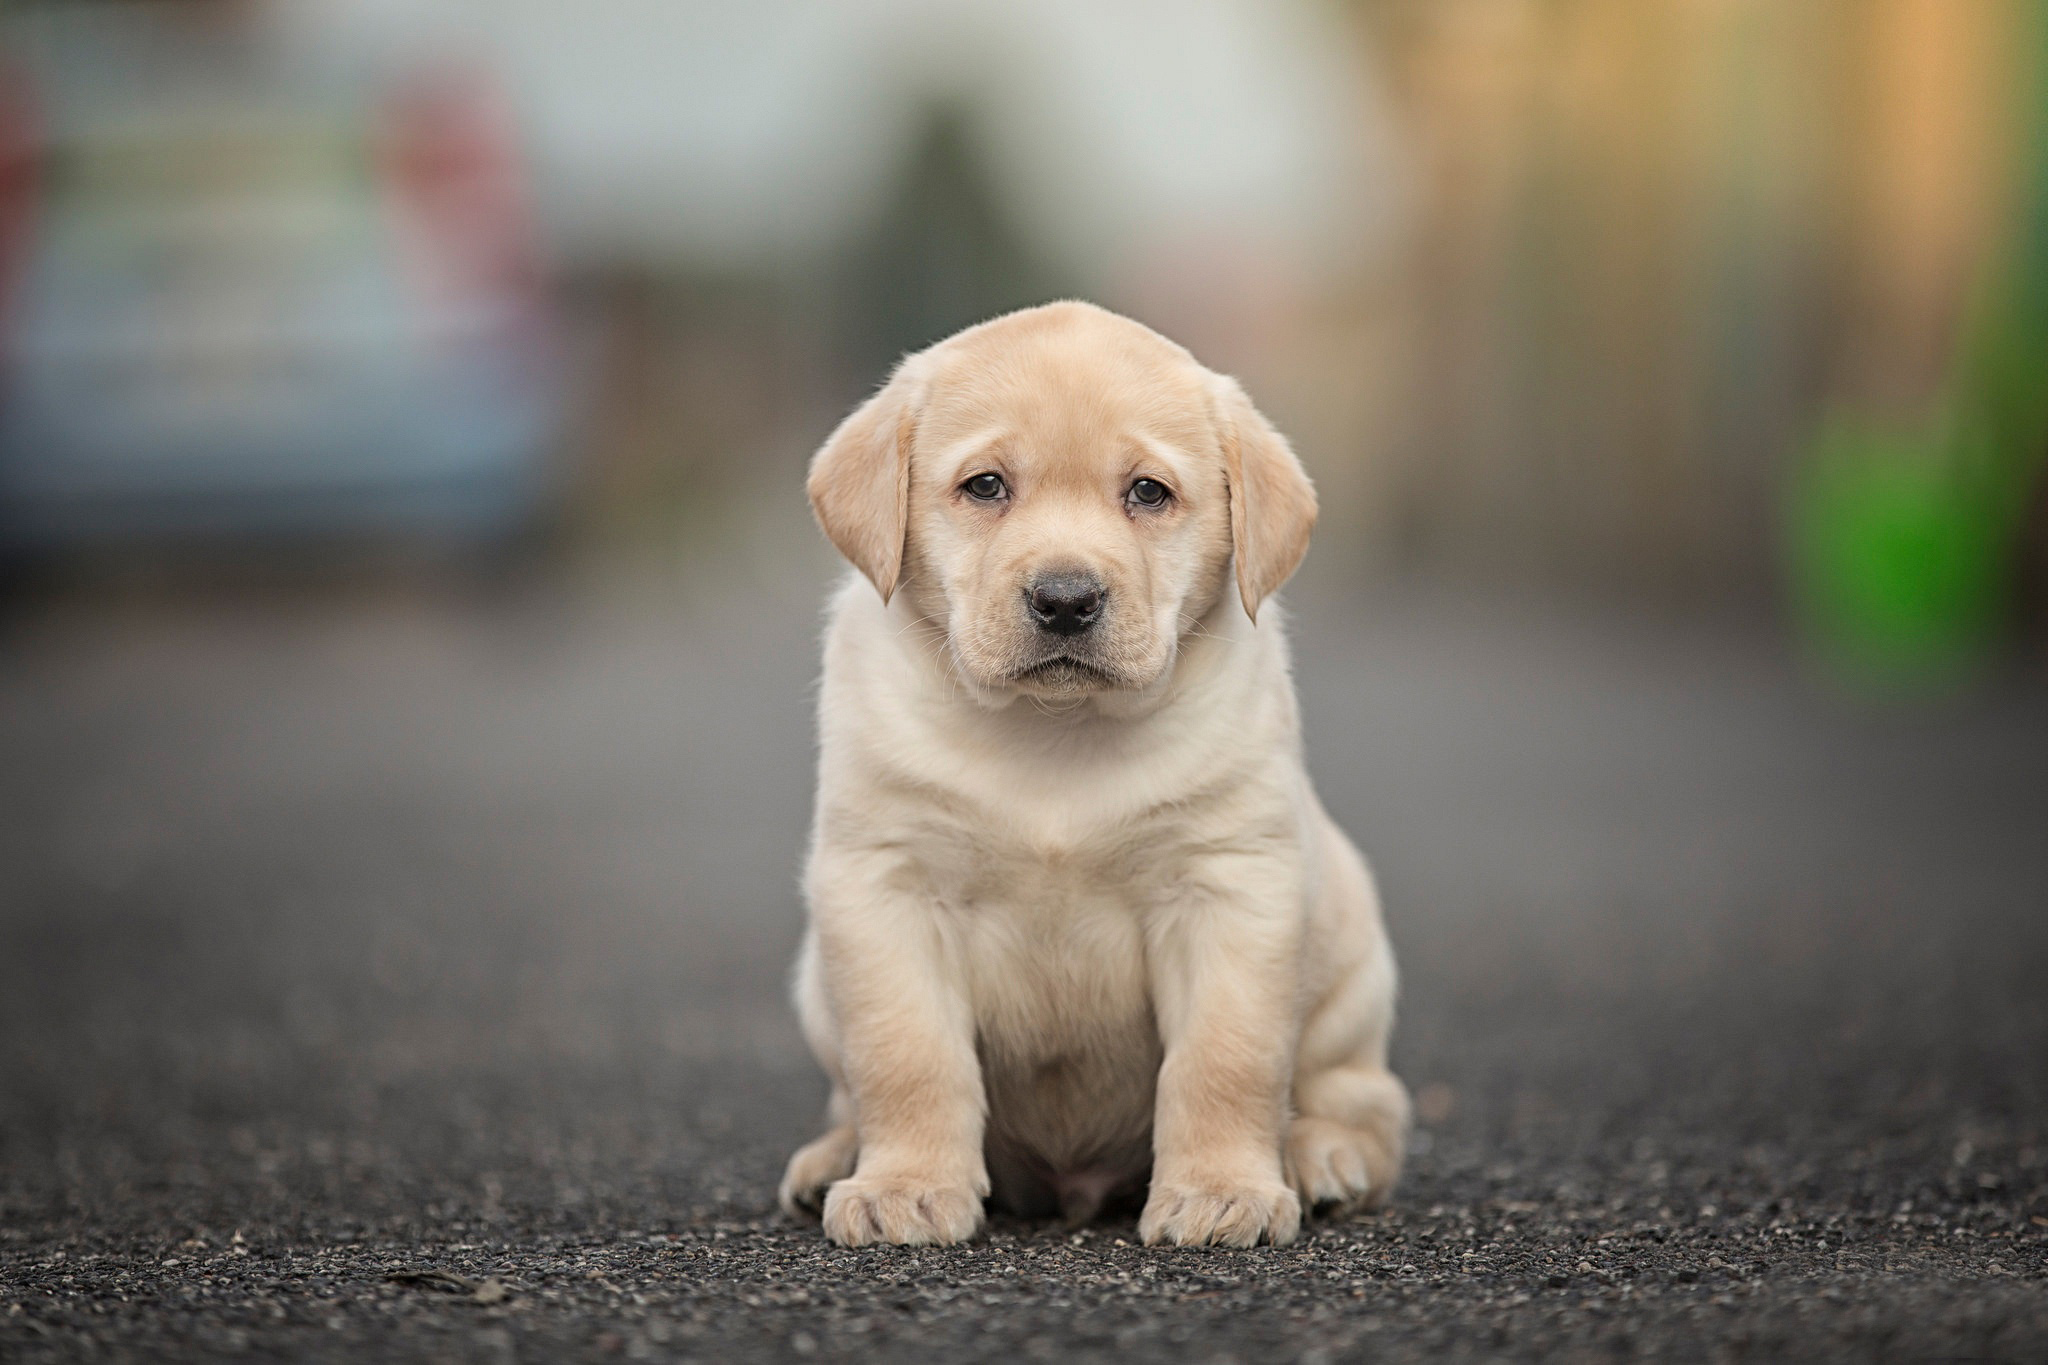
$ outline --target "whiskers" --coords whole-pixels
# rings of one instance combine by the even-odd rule
[[[895,632],[895,637],[899,639],[917,632],[923,636],[923,642],[929,644],[944,642],[947,634],[945,626],[930,616],[920,615],[911,619]]]
[[[1177,612],[1132,639],[1130,630],[1105,629],[1080,640],[1055,638],[982,613],[948,614],[906,611],[891,623],[891,635],[904,650],[924,656],[933,700],[968,701],[996,711],[1024,699],[1029,702],[1028,714],[1055,720],[1070,719],[1099,703],[1119,713],[1170,685],[1175,655],[1192,639],[1205,638],[1241,643],[1210,628],[1216,623],[1190,612]]]
[[[940,665],[936,669],[945,689],[945,700],[951,702],[958,697],[963,681],[961,670],[952,642],[951,634],[945,623],[930,615],[918,614],[912,616],[892,634],[897,641],[909,640],[934,657],[934,662]]]
[[[1203,617],[1181,612],[1177,614],[1178,639],[1201,639],[1210,640],[1234,647],[1244,643],[1241,639],[1219,634],[1208,628]]]

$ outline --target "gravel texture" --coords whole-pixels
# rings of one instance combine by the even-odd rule
[[[823,1092],[781,999],[807,793],[815,586],[740,567],[675,584],[534,588],[490,598],[435,591],[106,595],[33,602],[0,627],[0,1358],[1234,1360],[1622,1357],[1764,1359],[2048,1359],[2048,683],[2024,670],[1955,705],[1917,710],[1846,705],[1806,682],[1760,631],[1610,620],[1405,595],[1356,601],[1311,583],[1297,596],[1301,680],[1319,783],[1380,870],[1407,979],[1397,1058],[1424,1115],[1408,1180],[1385,1215],[1313,1225],[1295,1246],[1244,1252],[1141,1249],[1127,1220],[1083,1230],[1001,1221],[964,1249],[842,1251],[773,1212],[772,1186],[786,1152],[812,1134]]]

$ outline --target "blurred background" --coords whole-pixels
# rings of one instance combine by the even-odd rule
[[[382,535],[503,544],[539,530],[567,558],[779,535],[811,551],[787,496],[805,452],[899,355],[995,312],[1056,296],[1085,295],[1149,321],[1249,384],[1298,444],[1325,492],[1318,564],[1347,576],[1411,575],[1773,613],[1840,663],[1939,677],[2044,630],[2048,297],[2041,16],[2010,0],[1442,0],[1178,5],[867,0],[823,9],[623,0],[590,10],[541,0],[12,4],[0,72],[0,537],[15,559],[175,542],[259,553]]]
[[[630,1161],[674,1207],[757,1209],[821,1095],[781,1001],[807,807],[816,613],[836,568],[800,492],[808,453],[900,354],[1008,307],[1077,294],[1135,315],[1244,381],[1317,478],[1324,520],[1291,598],[1317,780],[1382,872],[1411,1001],[1399,1052],[1440,1138],[1418,1188],[1469,1172],[1651,1169],[1632,1133],[1768,1192],[1784,1171],[1723,1155],[1826,1130],[1882,1203],[1927,1188],[2048,1211],[2044,886],[2048,838],[2048,17],[2024,0],[857,0],[827,6],[690,0],[181,0],[16,4],[0,9],[0,992],[5,1197],[19,1209],[101,1208],[170,1179],[171,1201],[285,1200],[364,1220],[418,1210],[586,1209]]]

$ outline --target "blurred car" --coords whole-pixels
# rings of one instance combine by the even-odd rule
[[[192,3],[35,9],[6,21],[0,41],[0,548],[29,551],[130,537],[279,536],[397,532],[485,540],[516,532],[548,504],[563,410],[555,320],[538,265],[512,121],[485,81],[447,73],[392,78],[285,40],[258,5]]]

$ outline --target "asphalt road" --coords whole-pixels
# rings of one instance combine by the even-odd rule
[[[1425,1114],[1408,1180],[1385,1215],[1314,1226],[1297,1246],[1248,1252],[1146,1251],[1125,1223],[1085,1231],[1003,1222],[966,1249],[837,1251],[772,1211],[779,1164],[812,1131],[823,1092],[782,1001],[811,757],[808,706],[818,582],[740,565],[679,576],[475,593],[402,588],[70,594],[18,608],[0,629],[0,1359],[741,1359],[1301,1360],[1625,1356],[1748,1359],[2048,1359],[2048,679],[2018,677],[1932,711],[1847,706],[1805,682],[1766,632],[1307,586],[1296,597],[1302,687],[1319,783],[1380,870],[1407,979],[1396,1057]]]

